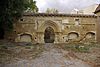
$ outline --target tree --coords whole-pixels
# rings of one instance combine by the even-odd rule
[[[0,39],[4,38],[5,31],[11,31],[13,28],[13,24],[15,20],[17,20],[23,15],[24,11],[28,9],[29,8],[33,10],[36,8],[36,2],[31,0],[0,0]]]
[[[28,11],[29,12],[33,12],[34,13],[38,12],[38,9],[36,5],[36,1],[30,0],[29,0],[28,9],[27,8],[26,13]]]
[[[47,7],[46,13],[58,14],[59,13],[57,9],[53,8],[52,9],[48,8]]]

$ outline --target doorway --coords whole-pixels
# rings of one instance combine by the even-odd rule
[[[45,43],[54,43],[55,38],[55,34],[53,28],[51,27],[47,27],[45,30],[44,35],[44,39]]]

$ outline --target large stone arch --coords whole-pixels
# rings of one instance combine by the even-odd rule
[[[42,24],[41,25],[38,31],[39,32],[44,32],[47,27],[52,27],[54,30],[54,32],[60,32],[60,28],[57,23],[54,22],[50,20],[46,21]]]
[[[54,30],[55,38],[54,43],[60,42],[58,40],[58,39],[61,40],[59,37],[60,33],[61,33],[61,29],[59,28],[61,28],[57,23],[50,20],[46,20],[48,21],[44,21],[38,28],[37,34],[38,36],[38,42],[42,43],[46,43],[44,41],[44,36],[45,30],[49,27],[50,27]]]

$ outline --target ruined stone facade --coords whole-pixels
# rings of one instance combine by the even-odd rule
[[[14,25],[14,35],[13,39],[17,42],[25,42],[42,43],[64,43],[71,42],[75,41],[73,42],[89,41],[96,41],[96,34],[97,36],[96,32],[97,26],[96,28],[97,16],[95,15],[90,15],[74,14],[50,14],[42,13],[38,13],[36,14],[24,14],[22,18],[16,23]]]

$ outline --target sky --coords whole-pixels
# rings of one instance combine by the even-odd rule
[[[100,2],[100,0],[35,0],[37,3],[36,4],[39,9],[39,12],[46,12],[47,8],[54,8],[58,10],[59,12],[63,12],[64,13],[69,12],[73,9],[81,9],[94,4],[99,4]]]

